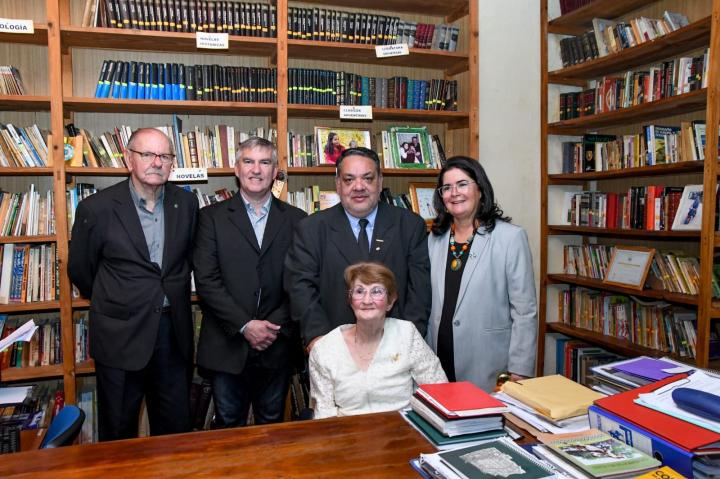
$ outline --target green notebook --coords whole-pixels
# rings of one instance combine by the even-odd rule
[[[423,432],[432,443],[436,446],[442,446],[452,444],[458,444],[483,440],[490,440],[506,436],[508,434],[502,429],[450,437],[445,436],[436,429],[428,422],[412,410],[409,410],[405,412],[408,419]]]

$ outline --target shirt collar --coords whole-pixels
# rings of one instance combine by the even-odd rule
[[[368,227],[373,228],[375,221],[378,209],[378,205],[376,205],[374,209],[364,218],[368,220]],[[344,210],[346,215],[348,218],[353,229],[357,228],[359,224],[360,219],[352,215],[346,210]]]
[[[255,211],[253,205],[245,196],[241,190],[240,195],[248,213],[254,213]],[[264,203],[261,208],[261,213],[264,215],[268,213],[269,211],[272,199],[273,193],[269,194],[267,199]]]
[[[129,179],[128,182],[131,195],[133,202],[136,207],[141,207],[145,208],[147,203],[145,199],[140,196],[134,186],[132,179]],[[159,191],[158,198],[157,196],[156,204],[162,204],[164,199],[164,185],[161,185]]]

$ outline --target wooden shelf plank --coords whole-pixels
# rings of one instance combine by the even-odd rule
[[[608,336],[589,330],[569,325],[562,323],[555,322],[546,324],[548,332],[557,332],[568,335],[574,338],[584,340],[625,356],[630,357],[634,357],[642,355],[653,357],[659,357],[666,356],[687,362],[692,361],[690,358],[681,358],[674,354],[653,349],[638,345],[629,341]]]
[[[663,300],[668,302],[692,305],[698,305],[698,295],[689,295],[656,290],[647,289],[640,291],[630,288],[614,285],[604,283],[600,280],[575,275],[557,274],[549,274],[547,277],[550,282],[557,283],[561,283],[577,285],[595,289],[615,292],[639,297],[659,300]]]
[[[21,381],[48,378],[59,378],[63,376],[63,367],[62,363],[57,365],[42,366],[34,367],[12,368],[7,368],[0,371],[0,380],[4,381]]]
[[[636,238],[644,238],[650,240],[695,239],[699,239],[700,235],[700,231],[652,231],[629,229],[611,229],[561,225],[548,225],[549,234],[554,235],[561,235],[565,234],[576,235],[603,236],[631,237]]]
[[[54,235],[44,235],[42,236],[37,235],[33,236],[0,236],[0,244],[17,243],[42,243],[55,242],[58,238]]]
[[[705,17],[685,27],[651,41],[602,57],[548,73],[548,82],[564,84],[569,80],[589,79],[605,75],[611,72],[619,72],[634,68],[641,64],[646,64],[674,56],[705,46],[709,44],[711,25],[711,17]]]
[[[455,74],[467,71],[469,67],[468,56],[462,53],[423,49],[410,48],[410,55],[399,56],[377,59],[374,45],[290,39],[288,43],[288,57],[293,58],[377,65],[383,66],[416,67],[420,65],[425,69],[431,69],[448,70]]]
[[[60,308],[59,301],[47,301],[45,302],[34,302],[18,303],[4,304],[0,305],[0,313],[21,313],[35,311],[55,310]]]
[[[657,0],[596,0],[584,6],[548,22],[548,32],[552,33],[573,34],[583,33],[592,27],[592,19],[596,17],[605,18],[615,18],[649,4],[653,3]]]
[[[9,111],[50,111],[50,96],[24,95],[0,95],[0,110]]]
[[[714,236],[714,246],[716,247],[720,247],[720,233],[716,232]]]
[[[205,101],[137,100],[75,97],[65,97],[63,101],[66,111],[77,112],[118,113],[149,113],[170,114],[175,113],[203,115],[231,115],[254,116],[272,116],[276,114],[276,103],[227,102]]]
[[[635,106],[548,124],[548,134],[563,135],[572,134],[577,131],[612,126],[631,124],[679,114],[685,114],[691,112],[705,109],[706,103],[707,89],[702,89],[691,92]]]
[[[468,122],[469,116],[467,112],[451,111],[423,110],[415,110],[388,108],[373,108],[373,120],[382,120],[417,121],[436,123],[442,123],[451,122],[464,123],[466,128]],[[340,107],[333,105],[310,105],[290,104],[287,108],[289,118],[334,118],[339,120],[339,113]]]
[[[82,362],[75,363],[75,374],[94,374],[95,372],[94,360],[91,359],[86,361]]]
[[[686,161],[678,163],[657,165],[606,171],[564,174],[552,174],[548,175],[549,182],[556,182],[561,183],[567,181],[580,182],[598,180],[607,180],[628,177],[644,177],[651,176],[672,175],[686,173],[702,173],[704,166],[704,161]]]
[[[127,168],[97,167],[66,167],[65,170],[66,174],[78,176],[128,176],[129,172]],[[207,170],[208,176],[218,177],[227,176],[234,176],[234,168],[208,168]]]
[[[4,33],[0,32],[0,43],[28,44],[41,45],[47,46],[48,32],[48,28],[46,24],[42,24],[34,23],[34,33],[30,34],[12,33]]]
[[[382,168],[382,172],[384,176],[420,177],[430,177],[435,178],[439,173],[440,169],[412,169],[394,168],[390,169],[386,168]],[[307,167],[288,167],[288,175],[307,175],[334,176],[336,173],[336,168],[332,165],[327,166]]]
[[[79,299],[73,299],[72,302],[72,306],[74,309],[76,308],[80,309],[89,308],[90,304],[90,300],[85,298],[81,298]]]
[[[177,52],[229,55],[256,56],[270,57],[276,54],[277,44],[277,38],[266,38],[235,36],[229,36],[228,50],[210,50],[196,49],[196,33],[170,32],[109,28],[94,28],[74,26],[62,26],[61,33],[63,45],[80,48],[129,50],[144,51]]]
[[[0,176],[53,176],[53,171],[52,167],[42,167],[24,168],[4,167],[0,167]]]
[[[413,12],[422,12],[422,15],[441,16],[445,16],[451,13],[464,12],[467,14],[468,8],[468,3],[460,0],[447,0],[440,2],[433,0],[365,0],[360,3],[353,0],[309,0],[304,3],[326,5],[341,8],[360,8],[368,10],[378,10],[398,12],[402,13]]]

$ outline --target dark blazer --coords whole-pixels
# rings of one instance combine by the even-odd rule
[[[163,297],[167,296],[170,304],[174,330],[180,350],[186,360],[192,360],[193,334],[190,306],[190,276],[191,266],[189,256],[197,221],[198,203],[194,195],[172,184],[165,184],[163,204],[165,231],[162,269],[151,262],[143,230],[126,180],[108,188],[84,200],[78,205],[70,244],[68,270],[71,279],[85,297],[91,298],[90,315],[90,350],[93,358],[104,365],[125,370],[139,370],[149,362],[153,352],[163,306]]]
[[[290,362],[290,337],[293,330],[287,296],[283,289],[284,261],[296,224],[306,216],[304,212],[273,197],[263,237],[263,246],[259,247],[242,198],[239,193],[231,199],[205,208],[201,211],[193,255],[195,282],[204,314],[198,347],[197,361],[201,367],[212,370],[238,374],[243,370],[250,348],[249,343],[239,331],[250,319],[263,319],[282,326],[279,336],[270,347],[261,353],[261,364],[272,369]]]
[[[361,253],[342,204],[338,204],[332,208],[312,215],[300,222],[286,260],[286,288],[290,296],[293,319],[300,322],[303,338],[306,343],[342,324],[355,323],[355,318],[347,300],[347,290],[343,276],[346,267],[361,260]],[[427,235],[425,223],[421,218],[408,210],[380,203],[371,240],[370,260],[381,262],[391,269],[395,275],[398,287],[398,299],[388,316],[413,321],[421,334],[425,335],[431,304],[430,269],[427,245]]]

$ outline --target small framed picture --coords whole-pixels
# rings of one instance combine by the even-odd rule
[[[615,285],[641,290],[644,288],[645,281],[655,253],[655,249],[642,247],[628,246],[617,246],[614,251],[609,263],[606,276],[603,283]]]
[[[391,145],[393,157],[395,160],[395,166],[399,168],[429,168],[432,163],[432,157],[427,130],[425,127],[396,127],[391,129]]]
[[[685,185],[672,226],[672,230],[693,230],[697,231],[701,230],[703,197],[703,185]]]
[[[409,188],[412,210],[420,216],[426,221],[434,220],[437,215],[437,213],[433,205],[433,200],[436,193],[436,185],[433,183],[409,183]]]
[[[320,165],[335,165],[340,155],[348,148],[359,147],[371,148],[371,130],[341,128],[319,127],[314,127],[314,136],[317,147],[317,157]]]

